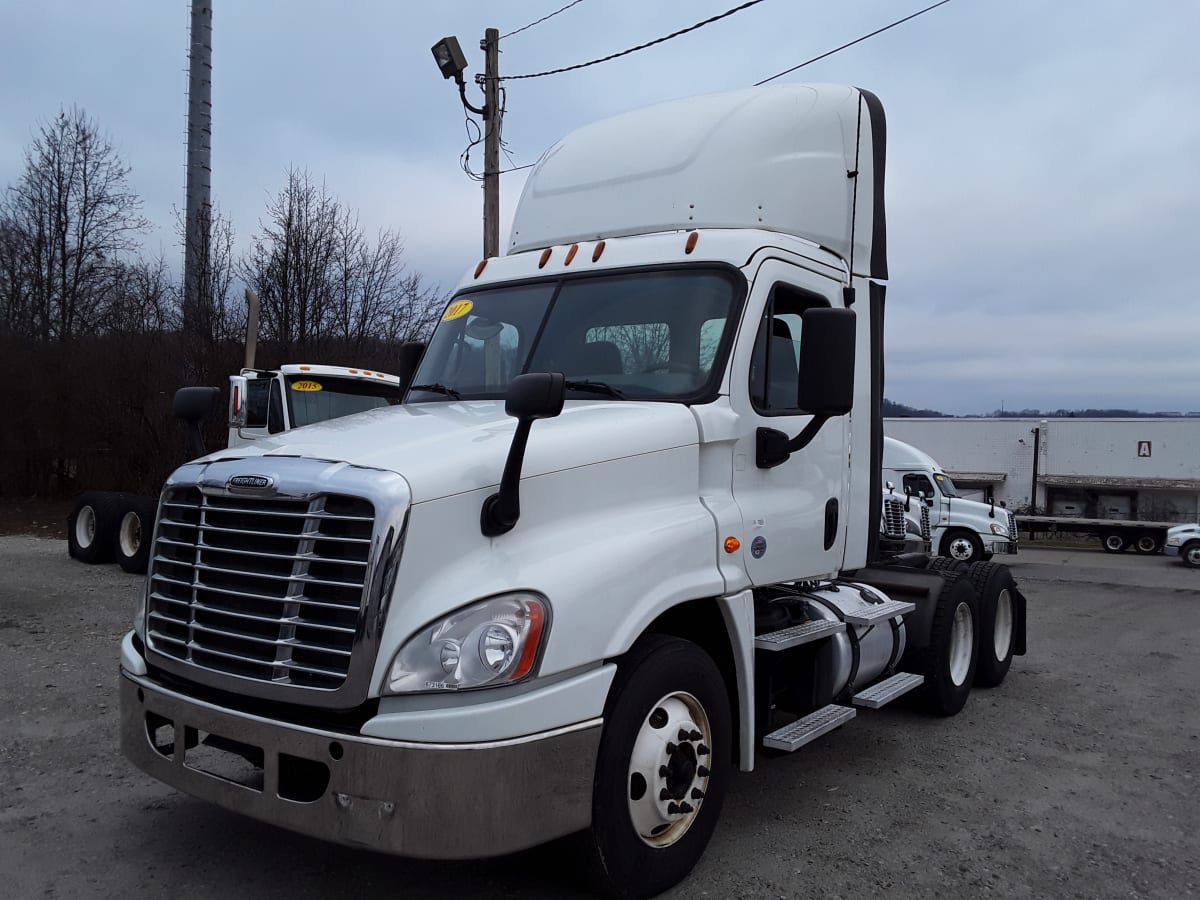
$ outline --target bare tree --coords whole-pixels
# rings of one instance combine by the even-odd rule
[[[261,233],[252,239],[251,248],[238,267],[239,274],[261,299],[263,339],[273,342],[282,354],[318,356],[334,351],[358,355],[379,341],[401,341],[427,331],[439,298],[436,291],[423,287],[419,275],[407,272],[402,239],[393,231],[381,229],[373,242],[365,236],[357,215],[332,196],[324,184],[316,184],[307,172],[291,169],[284,189],[269,202]]]
[[[63,341],[101,329],[106,313],[104,302],[112,297],[109,283],[122,256],[136,248],[138,235],[146,230],[149,223],[140,215],[141,201],[127,185],[128,167],[84,110],[75,107],[42,126],[26,152],[24,174],[7,191],[0,209],[0,231],[3,237],[3,308],[8,322],[17,322],[23,335],[42,341]]]

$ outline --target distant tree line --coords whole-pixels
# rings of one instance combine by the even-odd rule
[[[198,293],[185,330],[181,281],[163,256],[147,256],[141,242],[151,227],[129,182],[130,170],[94,120],[75,107],[40,125],[25,153],[23,173],[0,195],[0,368],[5,400],[5,425],[0,431],[0,497],[67,494],[83,488],[155,491],[182,458],[181,430],[168,416],[174,389],[185,384],[222,385],[242,365],[246,318],[239,282],[252,287],[263,300],[257,365],[270,368],[288,361],[345,364],[389,371],[399,342],[428,333],[443,298],[407,267],[399,233],[387,229],[368,236],[352,212],[304,170],[288,170],[283,188],[271,199],[245,254],[237,254],[232,224],[214,207],[204,216]],[[212,440],[224,440],[219,421],[212,423]]]

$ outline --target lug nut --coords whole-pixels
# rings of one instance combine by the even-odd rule
[[[658,771],[659,777],[666,778],[669,774],[669,768],[665,765],[661,765]]]
[[[677,745],[672,742],[667,742],[666,747],[666,754],[671,755],[675,753],[677,749]]]
[[[689,735],[689,738],[694,741],[700,740],[703,736],[701,732],[697,730],[692,730]]]
[[[708,755],[710,752],[709,748],[703,744],[699,744],[696,749],[697,755]]]
[[[669,794],[668,789],[664,788],[660,790],[659,798],[661,802],[669,799]]]
[[[709,777],[710,771],[706,766],[701,765],[697,767],[697,775],[700,777]]]
[[[679,811],[683,813],[690,813],[694,811],[694,807],[685,801],[679,803]]]
[[[680,806],[673,801],[668,804],[667,811],[668,815],[678,815],[681,811]]]
[[[690,795],[692,800],[703,800],[705,795],[703,791],[697,788],[693,788]]]
[[[681,728],[678,733],[678,740],[681,742],[687,741],[690,737],[689,733],[687,729]]]

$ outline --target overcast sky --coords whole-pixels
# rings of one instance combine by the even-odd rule
[[[886,395],[899,402],[961,414],[1025,408],[1127,407],[1145,410],[1200,410],[1200,58],[1200,5],[1193,0],[1143,2],[957,0],[784,79],[852,83],[875,91],[887,111],[889,256]],[[439,4],[387,0],[214,0],[213,192],[244,247],[290,165],[307,169],[374,229],[399,229],[411,267],[448,291],[481,254],[481,191],[458,168],[466,138],[457,91],[436,70],[429,47],[445,34],[459,36],[473,74],[483,67],[478,41],[488,25],[507,33],[554,10],[568,0],[443,0]],[[131,181],[155,227],[147,251],[179,258],[172,223],[183,198],[188,3],[183,0],[11,0],[0,7],[0,186],[13,183],[37,125],[75,103],[96,119],[132,169]],[[578,125],[630,108],[690,94],[744,87],[927,5],[920,0],[769,0],[663,45],[578,72],[509,83],[503,135],[517,165],[532,163],[547,146]],[[501,75],[521,74],[586,61],[663,35],[736,5],[735,0],[584,0],[570,10],[502,42]],[[525,171],[502,178],[502,247]]]

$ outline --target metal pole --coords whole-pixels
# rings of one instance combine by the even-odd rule
[[[260,300],[256,293],[251,289],[247,287],[244,292],[247,305],[247,324],[245,354],[244,367],[250,369],[254,368],[259,325]]]
[[[487,28],[481,46],[485,53],[485,77],[484,81],[485,103],[484,127],[485,131],[484,180],[484,258],[499,256],[499,188],[500,124],[501,120],[499,98],[498,67],[498,53],[499,31],[495,28]]]
[[[1036,515],[1037,512],[1037,493],[1039,462],[1040,444],[1040,428],[1036,427],[1033,430],[1033,459],[1031,489],[1030,505]]]
[[[192,340],[208,326],[206,311],[202,309],[201,272],[207,269],[208,230],[210,226],[212,24],[212,0],[192,0],[189,60],[184,268],[184,300],[183,304],[184,334]]]

